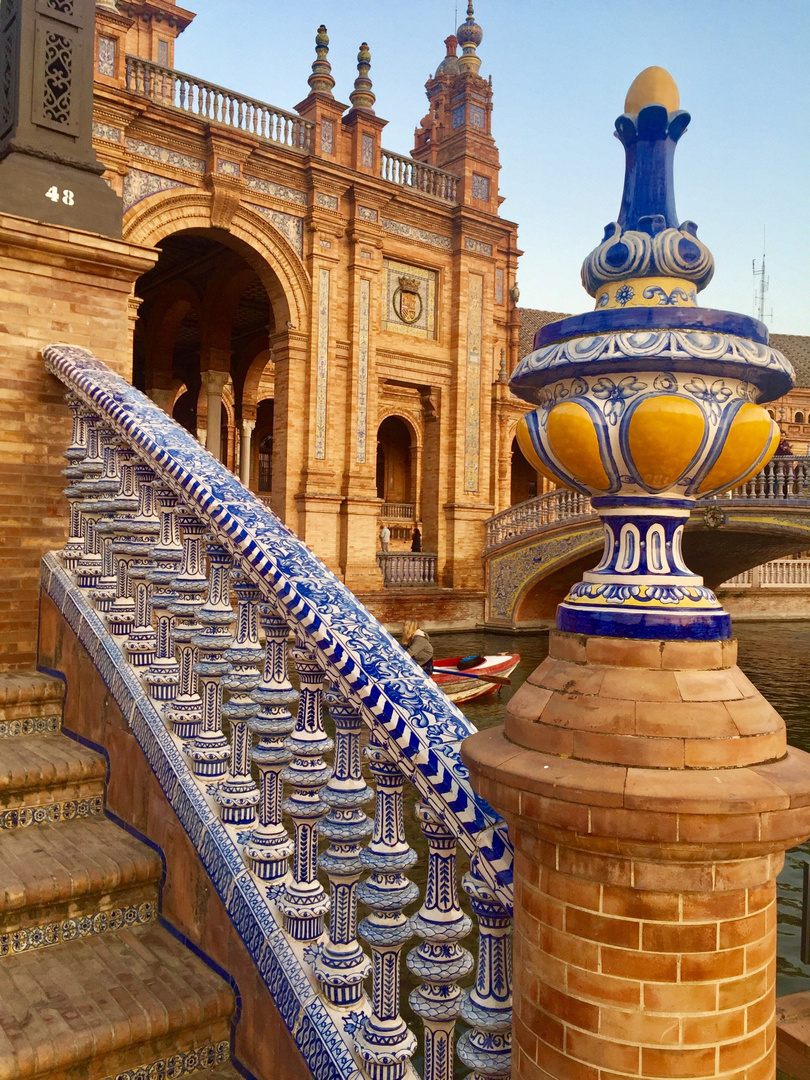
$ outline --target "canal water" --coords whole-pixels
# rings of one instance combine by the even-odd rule
[[[739,645],[739,666],[783,717],[786,723],[789,744],[810,752],[810,624],[809,620],[794,622],[769,621],[736,623],[734,629]],[[457,634],[432,634],[436,657],[518,651],[522,660],[512,677],[512,686],[502,688],[498,695],[464,707],[465,714],[481,729],[502,723],[505,702],[548,654],[548,635],[544,633],[520,635],[466,632]],[[777,995],[810,989],[810,968],[800,963],[800,925],[802,898],[802,872],[804,864],[810,860],[810,843],[787,852],[784,868],[778,880],[778,938]]]

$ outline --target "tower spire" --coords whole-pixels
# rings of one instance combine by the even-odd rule
[[[322,23],[318,29],[315,40],[316,52],[316,59],[312,65],[312,73],[308,80],[312,92],[318,92],[327,94],[331,96],[335,81],[331,74],[331,65],[327,59],[329,48],[329,39],[326,28]]]
[[[364,41],[360,46],[357,56],[358,75],[354,83],[354,89],[350,95],[350,99],[353,109],[360,109],[374,113],[373,108],[376,98],[372,90],[372,82],[368,75],[371,64],[369,45]]]
[[[469,0],[467,7],[467,18],[459,27],[456,35],[458,42],[462,47],[462,54],[459,60],[459,69],[463,72],[471,72],[477,74],[481,65],[481,61],[476,52],[477,47],[482,42],[483,32],[480,26],[475,22],[473,2]]]

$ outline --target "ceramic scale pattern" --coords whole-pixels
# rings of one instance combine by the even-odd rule
[[[715,263],[692,221],[677,222],[672,169],[675,149],[691,118],[679,107],[675,83],[668,107],[657,100],[656,69],[647,69],[633,86],[639,88],[616,123],[616,133],[626,150],[625,180],[619,218],[607,226],[602,242],[583,262],[582,284],[596,300],[596,310],[543,326],[535,336],[535,350],[518,365],[510,382],[516,394],[540,407],[519,422],[518,437],[523,451],[543,474],[590,498],[604,525],[604,551],[600,563],[572,588],[556,612],[558,628],[569,632],[654,639],[722,639],[731,636],[730,620],[711,591],[685,564],[681,551],[682,533],[696,499],[724,492],[760,472],[778,448],[779,429],[761,404],[780,396],[793,385],[793,371],[787,359],[769,345],[766,327],[747,316],[697,307],[697,295],[711,280]]]

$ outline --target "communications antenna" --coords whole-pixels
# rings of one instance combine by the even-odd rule
[[[754,298],[755,314],[760,321],[765,321],[766,316],[765,307],[765,298],[769,288],[769,278],[766,274],[765,231],[763,227],[763,252],[759,269],[757,269],[756,260],[752,260],[752,271],[754,279]],[[768,315],[768,321],[772,321],[773,315],[772,307]]]

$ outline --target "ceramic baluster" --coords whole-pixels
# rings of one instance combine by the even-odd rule
[[[132,582],[129,571],[132,564],[145,557],[151,544],[155,542],[159,531],[159,523],[154,514],[151,484],[145,484],[143,491],[137,483],[136,470],[138,459],[134,451],[126,447],[119,450],[119,460],[121,476],[121,487],[118,498],[125,508],[118,511],[108,528],[113,538],[111,546],[112,553],[116,560],[116,598],[107,612],[107,625],[113,635],[121,636],[128,633],[134,625],[136,616]]]
[[[459,1015],[471,1027],[458,1040],[458,1057],[473,1070],[466,1080],[508,1080],[511,1070],[511,991],[512,981],[511,958],[511,919],[492,892],[475,871],[473,861],[473,870],[464,875],[462,883],[478,921],[479,935],[479,949],[475,985],[464,993],[459,1006]]]
[[[152,552],[153,564],[146,580],[151,587],[151,609],[155,624],[156,648],[154,660],[145,675],[150,697],[158,701],[169,701],[177,695],[179,681],[179,665],[176,659],[171,633],[174,617],[170,609],[178,595],[173,586],[183,557],[183,551],[175,509],[178,501],[173,491],[162,483],[155,487],[155,496],[160,518],[160,537]]]
[[[70,525],[69,536],[61,554],[66,569],[72,570],[84,552],[84,534],[81,513],[78,508],[78,504],[84,497],[80,489],[76,487],[75,481],[82,479],[84,475],[79,466],[87,452],[87,442],[86,421],[90,413],[76,396],[68,394],[67,398],[73,422],[71,443],[62,455],[68,460],[68,466],[62,471],[69,485],[63,492],[70,505]]]
[[[190,640],[198,649],[198,658],[195,665],[202,704],[202,719],[198,735],[187,747],[195,775],[220,779],[226,772],[230,749],[221,727],[222,692],[221,679],[228,671],[230,666],[224,655],[234,640],[229,630],[234,618],[230,600],[230,573],[232,562],[230,554],[214,540],[207,540],[207,552],[210,570],[208,597],[198,616],[203,629]]]
[[[418,898],[418,887],[408,880],[404,872],[417,862],[417,853],[408,847],[404,831],[402,793],[405,780],[390,753],[372,734],[365,752],[376,781],[376,798],[374,832],[371,842],[361,854],[361,862],[371,872],[369,878],[357,887],[357,899],[371,909],[371,914],[360,923],[357,933],[371,946],[373,969],[373,999],[371,1016],[355,1017],[354,1040],[356,1049],[371,1080],[402,1080],[416,1047],[416,1039],[399,1013],[400,985],[400,952],[412,935],[410,922],[402,909]]]
[[[336,690],[331,688],[324,697],[335,725],[334,773],[322,793],[321,798],[331,808],[319,827],[320,834],[330,840],[330,847],[319,856],[319,865],[330,879],[330,921],[327,939],[313,958],[313,968],[327,999],[336,1006],[354,1005],[363,995],[363,981],[371,970],[371,965],[357,939],[357,884],[364,870],[360,857],[362,843],[374,827],[361,807],[374,796],[361,775],[360,736],[363,724],[359,711]]]
[[[106,442],[112,438],[112,434],[104,431],[100,418],[90,415],[86,419],[87,453],[78,465],[83,477],[74,481],[73,487],[82,493],[82,498],[76,505],[81,516],[84,539],[84,549],[74,568],[77,584],[82,588],[91,588],[102,574],[102,559],[96,525],[105,515],[106,511],[101,500],[117,491],[117,484],[111,487],[112,481],[104,480],[104,444],[101,436],[106,433]]]
[[[98,610],[104,613],[108,611],[116,597],[116,562],[112,547],[114,535],[112,529],[117,515],[128,510],[128,503],[122,498],[121,487],[120,455],[121,443],[117,436],[110,432],[104,440],[104,479],[109,495],[101,501],[105,511],[104,517],[96,522],[95,526],[101,557],[101,574],[90,591],[90,596]]]
[[[180,510],[176,516],[183,535],[183,559],[182,568],[171,584],[176,597],[167,609],[175,620],[170,632],[171,640],[176,649],[179,669],[178,695],[164,708],[164,717],[180,739],[192,739],[198,734],[202,719],[202,701],[198,693],[198,680],[195,666],[198,650],[192,639],[203,629],[197,619],[207,588],[207,578],[204,572],[202,548],[205,526],[192,512]]]
[[[260,780],[259,822],[247,839],[244,849],[252,870],[263,881],[278,882],[288,873],[288,861],[294,850],[294,844],[282,823],[282,769],[293,757],[286,745],[286,740],[296,725],[289,709],[299,696],[289,681],[287,663],[288,624],[278,615],[274,605],[262,602],[259,606],[259,618],[266,637],[265,663],[261,681],[251,696],[259,707],[250,722],[251,729],[260,739],[253,749],[253,760],[259,772]]]
[[[139,510],[137,521],[149,522],[157,536],[152,537],[153,542],[141,545],[141,551],[130,564],[128,570],[135,606],[135,615],[131,630],[124,647],[129,663],[136,667],[146,667],[153,663],[157,646],[157,638],[152,622],[152,614],[149,601],[150,577],[153,567],[154,541],[159,537],[160,523],[157,513],[155,495],[155,473],[149,465],[141,461],[135,461],[135,475],[138,482]]]
[[[323,931],[323,917],[329,907],[329,899],[317,877],[318,821],[329,809],[321,798],[321,790],[330,778],[333,770],[324,763],[322,755],[332,749],[333,741],[327,737],[323,727],[322,708],[323,673],[310,648],[299,646],[291,650],[299,678],[300,694],[296,727],[286,743],[294,756],[282,773],[282,778],[293,790],[283,802],[283,810],[293,818],[295,846],[292,871],[277,902],[285,918],[285,929],[295,940],[310,941],[320,936]]]
[[[461,992],[457,982],[472,970],[474,963],[471,953],[457,943],[470,932],[471,920],[461,910],[458,900],[455,837],[427,805],[419,804],[415,810],[428,846],[428,876],[423,905],[411,921],[412,930],[423,942],[408,953],[407,964],[413,974],[423,980],[422,985],[410,994],[409,999],[413,1012],[422,1019],[424,1026],[424,1065],[423,1080],[452,1080],[454,1069],[454,1032]]]
[[[221,685],[230,695],[222,707],[222,714],[229,721],[231,734],[230,770],[216,792],[222,821],[231,824],[249,824],[255,821],[260,794],[251,774],[252,733],[249,725],[258,708],[251,695],[261,681],[258,666],[263,658],[263,651],[259,643],[258,632],[257,608],[261,593],[255,584],[240,574],[235,578],[234,589],[237,599],[237,631],[233,646],[225,653],[224,658],[230,665],[230,671],[221,679]]]

